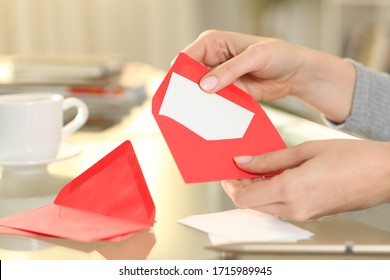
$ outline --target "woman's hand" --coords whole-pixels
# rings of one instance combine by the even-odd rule
[[[294,91],[295,79],[295,73],[301,68],[299,64],[299,48],[295,48],[280,40],[269,38],[262,38],[248,35],[233,33],[227,33],[216,31],[209,31],[204,33],[193,43],[182,51],[212,69],[214,69],[202,79],[200,86],[207,92],[217,91],[234,82],[251,95],[258,100],[264,100],[275,99],[289,94]]]
[[[304,143],[294,147],[257,156],[244,156],[235,158],[238,167],[246,171],[259,174],[275,171],[284,171],[269,179],[239,180],[223,181],[221,185],[237,206],[253,209],[295,221],[309,221],[326,215],[371,207],[383,203],[390,202],[390,143],[361,140],[323,140]]]
[[[182,51],[210,68],[210,72],[201,79],[200,86],[204,91],[211,93],[220,90],[233,82],[257,100],[270,100],[279,98],[289,95],[296,96],[307,102],[320,111],[324,113],[326,117],[336,122],[343,122],[350,113],[351,104],[355,81],[355,70],[352,64],[340,58],[307,48],[293,45],[281,40],[228,32],[211,30],[203,33],[196,40]]]

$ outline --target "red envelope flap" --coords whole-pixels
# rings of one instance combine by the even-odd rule
[[[155,213],[155,207],[133,148],[130,141],[126,141],[115,149],[65,186],[63,188],[57,196],[54,202],[55,204],[98,214],[126,220],[133,223],[147,224],[151,227],[154,223]]]
[[[166,116],[158,115],[162,104],[173,72],[177,73],[186,78],[196,83],[209,71],[206,67],[197,62],[185,54],[181,53],[177,58],[174,64],[167,74],[152,100],[152,112],[161,131],[169,147],[179,169],[186,183],[192,183],[206,181],[212,181],[228,179],[252,178],[264,175],[269,176],[275,174],[251,174],[238,169],[233,160],[233,156],[244,155],[255,155],[287,147],[284,142],[264,111],[258,103],[249,95],[234,85],[230,85],[224,89],[216,93],[226,99],[254,113],[255,113],[243,137],[238,139],[206,140],[201,137],[180,123]]]
[[[125,220],[102,215],[96,213],[79,210],[72,208],[53,204],[29,210],[25,212],[16,214],[0,219],[0,225],[6,227],[4,233],[12,233],[30,236],[48,236],[57,237],[87,242],[110,239],[125,234],[136,232],[150,227],[150,225],[141,223],[131,222]]]

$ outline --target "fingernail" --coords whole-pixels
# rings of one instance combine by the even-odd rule
[[[200,84],[199,84],[202,89],[203,90],[209,92],[211,91],[218,86],[219,82],[217,78],[214,76],[210,76],[200,81]]]
[[[237,156],[233,158],[236,163],[241,163],[241,164],[250,162],[253,158],[253,156]]]

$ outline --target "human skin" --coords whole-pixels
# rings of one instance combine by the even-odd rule
[[[258,174],[281,171],[270,179],[251,179],[222,181],[222,186],[237,206],[253,209],[295,221],[310,221],[326,215],[370,207],[390,201],[390,143],[365,140],[341,140],[331,140],[311,141],[289,148],[261,155],[238,155],[234,159],[238,167],[245,171]],[[182,51],[206,66],[211,70],[201,80],[199,85],[207,93],[216,92],[233,82],[257,100],[272,100],[287,96],[294,96],[306,102],[321,112],[329,119],[336,123],[342,123],[347,119],[351,111],[356,75],[355,67],[346,60],[319,51],[290,44],[282,40],[214,30],[210,30],[203,33]]]

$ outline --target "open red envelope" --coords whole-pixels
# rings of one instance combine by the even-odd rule
[[[252,178],[262,176],[269,176],[275,174],[251,174],[238,169],[233,160],[233,156],[248,155],[256,155],[285,148],[286,145],[262,108],[252,97],[234,85],[230,85],[220,91],[213,94],[206,94],[198,86],[199,80],[210,70],[185,54],[180,53],[155,94],[152,103],[152,112],[173,156],[185,182],[190,183],[234,179]]]
[[[50,236],[88,242],[100,240],[113,240],[118,241],[132,233],[154,226],[155,207],[147,186],[141,169],[130,141],[126,141],[119,146],[76,178],[63,187],[52,204],[6,217],[0,219],[0,233],[30,236]]]

